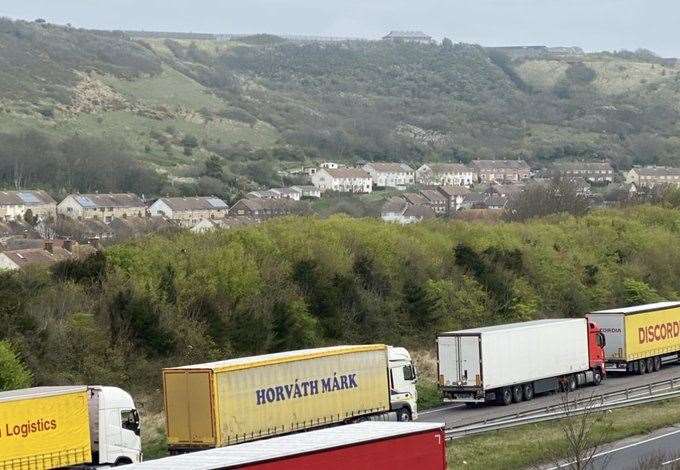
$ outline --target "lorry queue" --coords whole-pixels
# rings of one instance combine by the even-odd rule
[[[163,374],[164,404],[169,453],[184,455],[142,465],[138,468],[268,468],[341,468],[336,463],[354,458],[354,468],[445,468],[443,424],[403,423],[417,419],[417,370],[406,348],[377,345],[339,346],[277,353],[164,369]],[[659,370],[665,358],[680,359],[680,302],[661,302],[652,304],[596,311],[580,319],[550,319],[441,333],[437,340],[439,386],[444,400],[476,406],[492,402],[504,405],[531,399],[539,393],[574,390],[585,384],[597,385],[612,371],[642,374]],[[39,387],[0,393],[0,469],[43,469],[138,464],[142,461],[139,417],[132,396],[117,387],[72,386],[68,387]],[[410,460],[394,461],[390,457],[396,448],[410,448],[415,462],[428,462],[426,466],[405,466]],[[350,432],[343,434],[323,431],[341,423]]]

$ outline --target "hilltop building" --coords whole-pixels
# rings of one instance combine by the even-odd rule
[[[429,44],[433,42],[433,38],[426,34],[421,31],[392,31],[382,38],[382,39],[386,41],[401,42],[416,43],[425,44]]]

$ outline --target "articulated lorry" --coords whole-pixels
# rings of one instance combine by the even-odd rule
[[[640,374],[658,371],[661,367],[663,358],[679,359],[680,355],[680,302],[659,302],[651,304],[630,307],[596,311],[587,315],[588,320],[597,323],[601,327],[606,339],[605,354],[605,366],[608,371],[629,372]]]
[[[131,466],[129,470],[183,470],[187,469],[216,470],[238,469],[247,470],[410,470],[418,469],[446,470],[445,437],[442,423],[370,422],[364,422],[328,429],[323,429],[277,437],[153,460]]]
[[[540,320],[443,333],[438,338],[438,364],[439,384],[444,400],[450,402],[461,402],[471,405],[493,401],[504,405],[533,399],[534,395],[560,389],[571,390],[588,383],[597,385],[605,378],[604,359],[604,338],[597,325],[582,318]]]
[[[210,363],[165,369],[163,373],[166,425],[169,451],[174,454],[225,446],[268,437],[338,424],[367,420],[388,420],[409,421],[417,417],[416,372],[407,349],[382,345],[362,345],[358,346],[342,346],[286,352],[227,360]]]
[[[114,387],[59,386],[55,387],[41,387],[0,392],[0,469],[13,469],[92,468],[99,465],[106,466],[140,462],[142,458],[139,421],[133,400],[127,392]]]

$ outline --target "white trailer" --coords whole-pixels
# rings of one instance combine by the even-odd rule
[[[439,384],[445,401],[473,404],[492,401],[507,405],[514,401],[530,400],[537,394],[564,388],[574,389],[583,384],[590,383],[599,384],[604,377],[602,339],[599,328],[583,319],[556,319],[540,320],[443,333],[438,338],[438,364]]]

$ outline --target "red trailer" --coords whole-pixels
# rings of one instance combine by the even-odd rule
[[[251,470],[385,470],[445,470],[446,466],[444,425],[440,423],[367,421],[359,423],[293,434],[236,445],[148,461],[139,464],[126,466],[128,470],[222,470],[237,468]]]

